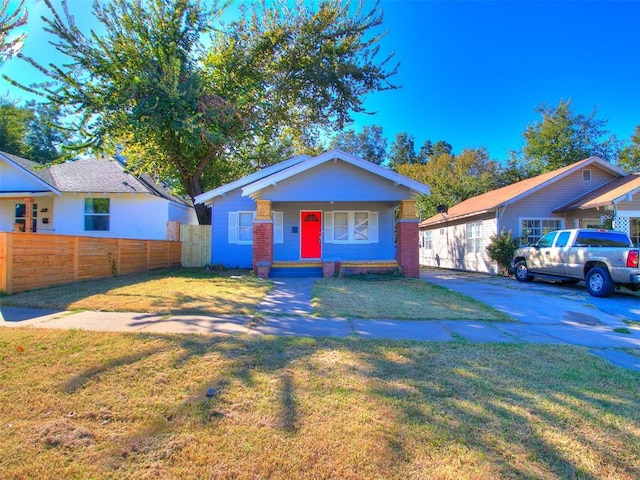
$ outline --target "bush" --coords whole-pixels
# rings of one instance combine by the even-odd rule
[[[519,239],[512,237],[512,233],[510,229],[507,233],[504,228],[499,235],[493,235],[491,238],[491,242],[487,247],[487,251],[491,259],[497,262],[500,269],[500,273],[507,275],[511,275],[510,268],[510,263],[513,257],[514,252],[519,248]]]

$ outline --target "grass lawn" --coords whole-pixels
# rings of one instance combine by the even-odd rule
[[[320,279],[315,282],[313,289],[314,303],[314,312],[323,317],[346,317],[386,319],[386,318],[420,320],[463,320],[514,321],[509,316],[469,297],[436,285],[417,279],[380,275],[368,275],[339,278]]]
[[[16,294],[2,298],[2,305],[65,310],[125,311],[173,314],[229,314],[250,315],[255,313],[259,303],[272,288],[272,282],[259,279],[247,270],[208,273],[201,269],[170,269],[145,273],[100,279]],[[314,283],[313,296],[314,314],[321,317],[382,318],[425,320],[464,320],[511,321],[510,317],[468,297],[417,279],[380,275],[319,279]]]
[[[175,314],[252,314],[258,304],[272,287],[271,282],[261,280],[247,271],[207,272],[203,269],[168,269],[114,277],[110,277],[26,292],[19,293],[2,298],[2,305],[67,310],[124,311]]]
[[[640,479],[640,374],[613,366],[579,348],[547,345],[392,342],[371,340],[126,334],[18,328],[0,329],[0,422],[0,479],[62,478],[67,479],[214,479],[491,479],[495,478],[584,479]]]

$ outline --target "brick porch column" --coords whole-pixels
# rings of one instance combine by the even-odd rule
[[[397,260],[401,267],[405,277],[419,278],[419,220],[416,215],[415,200],[400,200],[400,214],[396,224],[397,246]]]
[[[257,200],[257,214],[254,220],[253,227],[252,269],[258,276],[258,264],[263,264],[268,263],[269,267],[273,262],[273,221],[271,215],[271,201],[267,200]]]

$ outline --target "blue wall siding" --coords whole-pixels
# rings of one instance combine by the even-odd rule
[[[322,257],[330,259],[351,260],[395,260],[394,225],[394,213],[395,205],[388,203],[361,203],[347,202],[330,204],[324,203],[272,203],[272,210],[283,212],[284,238],[284,243],[274,245],[274,261],[296,261],[300,259],[300,211],[305,210],[323,211],[323,228],[326,211],[346,210],[377,211],[379,216],[378,221],[379,241],[377,243],[354,245],[324,243],[324,227],[323,231]],[[294,233],[294,228],[298,230]]]
[[[240,245],[228,243],[228,213],[231,211],[256,211],[255,203],[251,198],[245,197],[241,197],[241,192],[236,190],[221,198],[217,198],[213,204],[212,217],[211,258],[212,265],[221,265],[232,268],[236,267],[243,268],[250,268],[252,265],[252,245]]]
[[[262,190],[260,198],[272,201],[272,210],[283,212],[283,225],[284,243],[274,245],[274,261],[296,261],[300,259],[300,225],[299,218],[301,210],[320,210],[324,213],[328,211],[347,210],[377,211],[379,242],[369,244],[334,244],[322,242],[322,257],[327,259],[348,260],[395,260],[396,250],[394,236],[394,210],[399,200],[412,198],[411,192],[405,186],[396,186],[389,180],[342,161],[325,163]],[[255,201],[248,197],[242,197],[239,189],[213,201],[212,222],[212,264],[219,264],[229,267],[250,268],[252,261],[252,245],[228,244],[228,212],[233,211],[256,211]]]
[[[395,204],[387,202],[370,203],[352,202],[345,202],[330,204],[322,202],[313,203],[272,203],[273,211],[283,212],[283,243],[274,244],[274,261],[300,261],[300,211],[305,210],[322,211],[324,228],[325,212],[341,210],[361,210],[378,212],[378,231],[379,238],[377,243],[353,245],[325,243],[323,235],[322,258],[341,260],[395,260],[394,221]],[[228,212],[233,211],[255,211],[255,201],[235,193],[215,201],[212,217],[212,250],[211,263],[215,265],[219,264],[229,268],[250,268],[252,264],[252,245],[228,244]]]
[[[409,190],[403,186],[394,186],[393,182],[345,162],[339,161],[325,163],[280,182],[276,185],[264,189],[261,194],[261,198],[279,202],[303,199],[308,202],[349,201],[396,201],[411,198]]]

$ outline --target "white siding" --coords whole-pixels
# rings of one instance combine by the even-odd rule
[[[438,226],[432,230],[432,238],[433,250],[426,249],[420,246],[420,264],[426,266],[492,273],[498,273],[497,265],[491,260],[486,252],[486,248],[490,242],[490,237],[497,233],[497,223],[495,218],[483,217],[469,218],[468,222],[444,225]],[[483,253],[467,253],[467,223],[482,222],[483,247]],[[421,231],[422,236],[425,231]]]
[[[117,238],[152,239],[161,240],[166,239],[166,224],[168,216],[167,201],[158,197],[146,194],[111,194],[105,196],[111,199],[110,206],[110,231],[84,231],[84,199],[91,197],[102,197],[102,194],[65,194],[61,197],[55,197],[54,202],[54,214],[51,226],[56,234],[79,235],[98,237]]]

